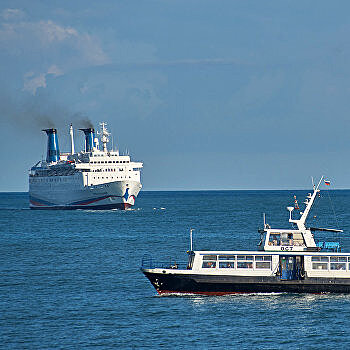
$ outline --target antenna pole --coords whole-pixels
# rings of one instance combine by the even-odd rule
[[[319,187],[324,177],[325,176],[322,176],[317,186],[317,191]]]
[[[108,135],[109,137],[110,135],[111,134],[107,131],[106,127],[106,123],[105,122],[101,122],[103,123],[100,123],[101,129],[100,136],[101,134],[101,141],[103,145],[103,152],[107,152],[107,144],[109,141]]]
[[[70,131],[71,147],[71,154],[73,155],[75,153],[74,144],[73,127],[72,124],[70,124]]]
[[[192,233],[194,229],[191,228],[190,231],[190,251],[193,251],[193,237]]]
[[[299,230],[306,230],[305,223],[307,217],[310,211],[316,197],[317,193],[319,193],[320,192],[319,187],[324,177],[325,176],[322,176],[319,181],[316,187],[314,187],[314,191],[312,195],[309,197],[308,197],[306,203],[305,201],[306,206],[305,210],[300,214],[302,214],[299,220],[291,220],[290,218],[290,222],[298,224],[297,225]]]
[[[263,219],[264,229],[266,229],[266,216],[264,212],[263,214]]]

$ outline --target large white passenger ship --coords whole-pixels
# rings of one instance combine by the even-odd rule
[[[85,146],[83,151],[75,152],[72,124],[70,127],[71,153],[59,153],[57,130],[53,128],[44,130],[48,137],[47,155],[46,160],[39,161],[36,165],[31,168],[29,175],[29,190],[30,208],[35,209],[127,209],[134,205],[137,196],[142,186],[140,180],[140,171],[143,165],[141,162],[135,162],[131,160],[129,155],[120,155],[118,151],[107,149],[110,133],[106,130],[106,123],[100,123],[101,127],[99,134],[100,138],[95,137],[95,130],[91,128],[80,129],[85,135]]]
[[[212,295],[220,295],[234,293],[289,292],[294,293],[321,293],[325,292],[344,293],[350,293],[350,252],[342,252],[338,242],[316,242],[314,238],[314,231],[342,232],[341,230],[307,227],[306,220],[317,195],[322,178],[317,186],[313,186],[313,194],[309,193],[305,202],[306,207],[298,219],[294,219],[292,213],[295,207],[287,207],[290,213],[289,222],[295,227],[283,229],[272,228],[264,222],[264,229],[260,230],[261,238],[257,251],[192,251],[192,244],[188,253],[189,257],[187,265],[181,266],[175,263],[171,265],[165,265],[154,263],[151,258],[144,257],[141,270],[150,281],[159,294],[176,293],[188,293]]]

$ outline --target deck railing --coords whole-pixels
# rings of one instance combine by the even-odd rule
[[[153,258],[152,256],[148,255],[144,255],[142,259],[141,266],[142,268],[149,269],[159,268],[166,269],[186,269],[187,267],[187,262],[183,262],[183,261],[179,262],[175,259],[170,257],[167,259],[160,261]]]
[[[341,247],[339,242],[334,242],[321,241],[317,242],[317,247],[321,248],[321,251],[326,252],[341,252]]]

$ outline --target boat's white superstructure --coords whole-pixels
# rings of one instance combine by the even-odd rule
[[[143,163],[131,161],[130,155],[120,155],[118,150],[108,150],[109,135],[105,123],[101,123],[100,141],[96,136],[93,128],[80,129],[85,133],[85,146],[83,151],[75,152],[72,126],[70,127],[71,153],[60,153],[58,148],[57,129],[45,129],[48,136],[48,147],[46,160],[41,161],[31,168],[29,175],[29,187],[30,207],[34,209],[77,209],[81,208],[96,209],[108,209],[113,208],[126,209],[132,206],[142,186],[140,180],[140,172]],[[100,150],[99,142],[103,143]]]
[[[273,229],[264,221],[264,229],[260,230],[261,238],[257,251],[194,251],[190,248],[187,266],[181,268],[176,264],[169,266],[156,266],[152,260],[147,259],[143,261],[142,271],[160,294],[165,293],[188,293],[215,294],[269,292],[309,292],[314,293],[327,292],[350,293],[350,253],[341,252],[339,242],[315,242],[313,232],[318,230],[323,231],[342,232],[342,230],[306,227],[306,220],[313,204],[320,191],[321,179],[317,186],[313,186],[313,194],[309,193],[305,202],[306,206],[299,219],[293,219],[292,213],[295,207],[287,207],[290,213],[289,222],[293,224],[294,229]]]

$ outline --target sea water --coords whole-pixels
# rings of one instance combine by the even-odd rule
[[[308,191],[191,191],[185,192],[141,192],[134,209],[125,211],[112,210],[104,211],[49,211],[28,209],[28,193],[1,193],[0,199],[0,347],[7,349],[158,349],[208,349],[212,348],[267,349],[303,348],[308,349],[349,348],[350,295],[333,295],[259,294],[220,296],[159,296],[140,270],[142,258],[146,253],[159,261],[183,262],[187,260],[186,252],[189,248],[189,230],[193,228],[194,249],[213,250],[255,249],[260,238],[257,230],[263,226],[262,213],[266,213],[268,223],[275,228],[289,228],[287,207],[294,203],[293,194],[297,195],[300,205]],[[350,191],[339,190],[322,193],[309,217],[310,226],[344,228],[343,234],[316,233],[317,238],[328,240],[340,239],[344,250],[350,251]]]

